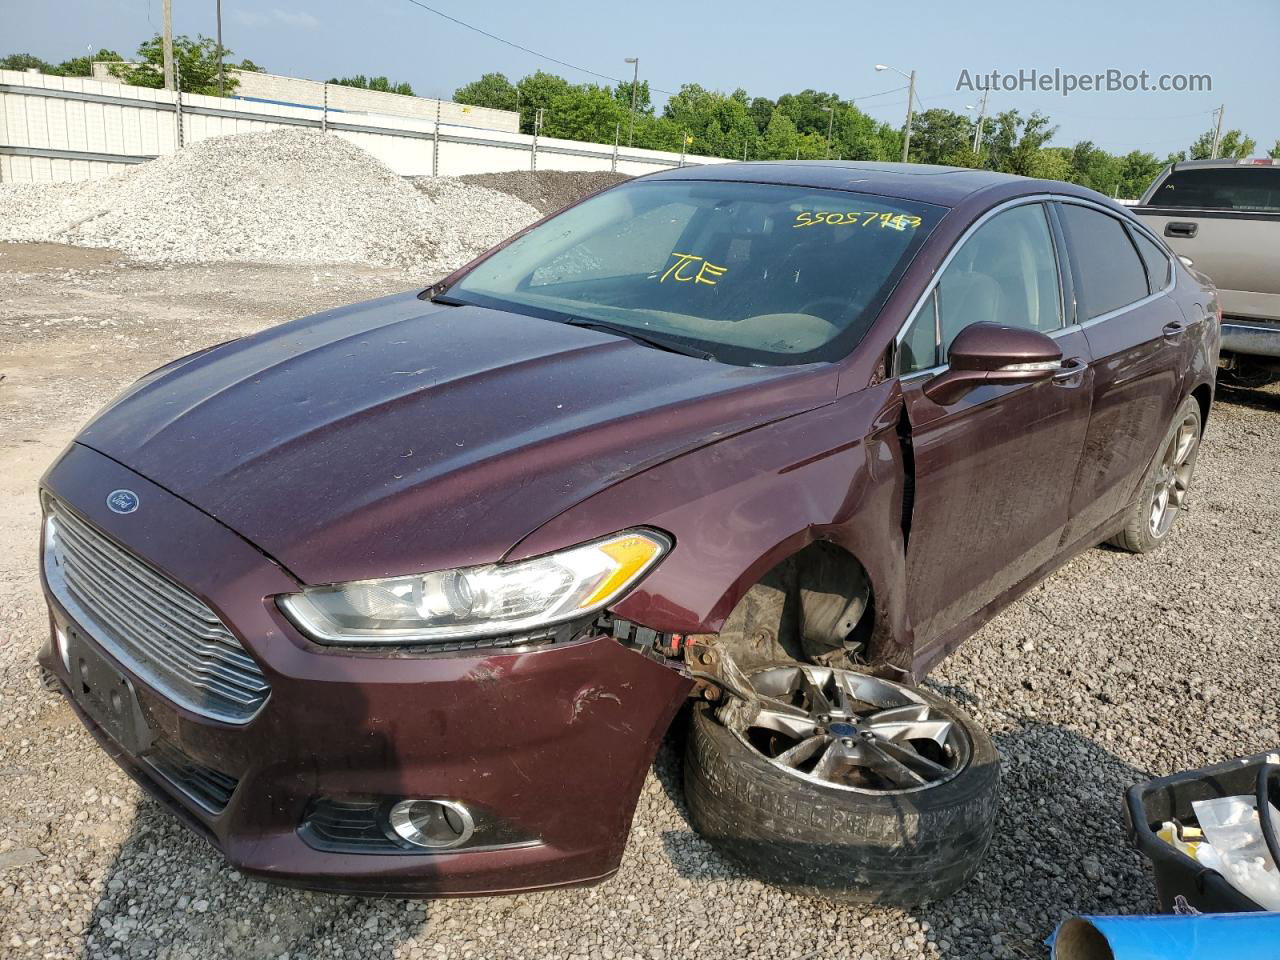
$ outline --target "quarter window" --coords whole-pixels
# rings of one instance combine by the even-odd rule
[[[1170,260],[1168,256],[1161,247],[1143,234],[1135,230],[1133,233],[1137,247],[1147,269],[1150,293],[1155,293],[1164,289],[1169,283]]]
[[[1075,204],[1063,203],[1059,207],[1078,274],[1079,298],[1084,305],[1086,318],[1091,319],[1121,308],[1147,296],[1149,292],[1146,271],[1122,223],[1117,219],[1094,209]]]
[[[942,275],[932,296],[923,304],[901,344],[899,370],[904,375],[942,363],[951,342],[962,329],[976,322],[991,322],[1048,333],[1063,327],[1060,285],[1054,245],[1043,204],[1033,203],[1015,207],[994,216],[964,242]]]

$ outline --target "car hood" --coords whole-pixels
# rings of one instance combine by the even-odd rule
[[[319,314],[193,355],[147,375],[85,427],[78,440],[172,491],[236,531],[310,585],[496,561],[529,533],[572,505],[635,472],[717,439],[830,402],[836,375],[827,365],[768,368],[736,367],[653,349],[610,334],[481,307],[432,305],[409,293]]]

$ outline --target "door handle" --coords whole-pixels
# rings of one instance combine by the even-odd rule
[[[1186,324],[1182,321],[1172,321],[1164,326],[1162,329],[1163,336],[1167,339],[1177,339],[1186,329]]]
[[[1198,230],[1198,223],[1190,222],[1171,221],[1165,224],[1164,235],[1168,237],[1183,238],[1191,238],[1195,237]]]
[[[1088,364],[1078,358],[1071,358],[1063,361],[1059,369],[1053,373],[1052,378],[1056,383],[1066,383],[1075,379],[1087,369]]]

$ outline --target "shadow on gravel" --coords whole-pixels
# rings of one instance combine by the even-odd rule
[[[995,836],[977,875],[967,886],[947,900],[908,909],[853,904],[846,909],[879,914],[885,911],[927,922],[931,940],[947,942],[947,957],[1025,958],[1046,956],[1042,941],[1062,919],[1081,913],[1106,914],[1150,912],[1156,907],[1154,887],[1145,861],[1128,844],[1123,811],[1124,790],[1150,775],[1123,762],[1082,734],[1054,725],[1016,716],[990,732],[1002,757],[1001,803]],[[663,837],[665,849],[682,877],[698,881],[751,876],[690,831],[668,831]],[[962,688],[933,683],[929,686],[959,703],[973,705],[974,697]],[[683,800],[674,795],[680,781],[678,768],[658,773],[687,821]],[[784,856],[805,856],[805,850],[795,850]]]
[[[339,956],[357,946],[363,956],[390,957],[397,945],[422,933],[430,908],[427,901],[317,893],[252,879],[230,865],[219,852],[162,803],[145,795],[135,810],[129,834],[103,875],[101,896],[82,940],[82,960],[205,960],[216,957],[256,960]],[[326,704],[325,713],[314,718],[320,740],[325,729],[364,730],[361,749],[348,755],[344,783],[361,784],[380,795],[404,795],[407,787],[399,778],[394,747],[368,715],[369,709],[352,686],[346,699]],[[277,805],[289,810],[296,799],[284,795],[256,797],[253,779],[242,781],[224,815],[249,823],[270,820]],[[289,756],[289,745],[282,745],[277,759],[304,770],[308,756]],[[315,788],[309,784],[295,787],[307,796]]]
[[[1268,389],[1246,389],[1220,385],[1215,397],[1216,401],[1263,411],[1274,412],[1280,414],[1280,393],[1274,385]],[[1212,426],[1212,414],[1209,422]]]

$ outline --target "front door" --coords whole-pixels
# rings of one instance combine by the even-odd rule
[[[1069,515],[1073,483],[1089,420],[1093,384],[1089,346],[1078,326],[1066,327],[1057,247],[1044,204],[1033,202],[1004,209],[985,221],[962,243],[904,337],[900,368],[914,460],[914,487],[907,551],[908,606],[918,652],[937,642],[961,639],[947,634],[1056,556]],[[964,327],[981,320],[1029,328],[1056,338],[1063,351],[1063,368],[1049,381],[1017,385],[982,385],[952,404],[938,405],[923,394],[923,385],[936,373],[952,339]]]

